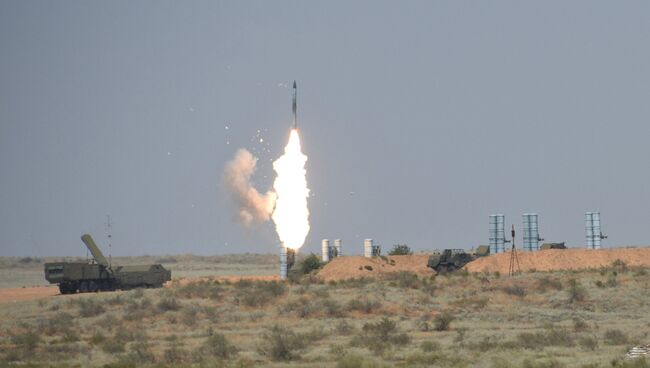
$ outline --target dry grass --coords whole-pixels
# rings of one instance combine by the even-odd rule
[[[472,367],[647,367],[643,362],[630,363],[623,359],[626,349],[633,345],[650,343],[650,277],[645,270],[619,265],[595,270],[525,273],[512,278],[491,274],[459,274],[434,278],[405,273],[391,275],[383,280],[361,279],[323,283],[307,276],[295,283],[244,280],[233,282],[207,280],[187,284],[177,283],[164,289],[58,296],[42,300],[0,304],[0,365],[26,363],[32,366],[217,366],[249,367],[258,366],[343,367]]]

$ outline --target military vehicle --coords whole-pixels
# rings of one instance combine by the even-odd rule
[[[448,272],[452,272],[463,267],[468,263],[476,259],[490,254],[490,250],[489,246],[483,245],[478,247],[475,253],[470,253],[460,249],[446,249],[441,253],[437,253],[430,256],[428,260],[427,266],[440,274]]]
[[[52,284],[58,284],[61,294],[72,294],[78,292],[91,292],[121,289],[129,289],[139,287],[161,287],[167,281],[171,280],[171,272],[159,264],[126,266],[115,266],[110,265],[90,235],[86,234],[80,237],[94,258],[91,262],[62,262],[44,263],[45,279]]]
[[[555,249],[567,249],[566,245],[565,247],[565,242],[560,242],[562,243],[543,243],[540,248],[540,250]]]

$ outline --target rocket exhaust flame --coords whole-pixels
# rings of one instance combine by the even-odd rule
[[[297,250],[302,246],[310,229],[307,202],[309,195],[309,190],[307,186],[305,164],[308,157],[301,152],[300,138],[297,129],[291,129],[289,140],[282,156],[273,163],[273,168],[277,175],[273,187],[277,197],[272,217],[276,227],[277,234],[286,247]]]
[[[296,82],[294,80],[293,89],[293,128],[290,133],[289,140],[284,150],[284,154],[273,163],[273,167],[276,174],[272,190],[264,194],[259,193],[252,185],[251,178],[256,169],[257,158],[245,149],[240,149],[233,160],[227,164],[222,178],[226,188],[232,193],[238,208],[237,218],[246,225],[265,222],[271,218],[275,224],[277,234],[283,245],[296,251],[302,246],[310,229],[307,202],[309,195],[309,190],[307,186],[305,164],[308,157],[302,153],[300,139],[297,128]]]

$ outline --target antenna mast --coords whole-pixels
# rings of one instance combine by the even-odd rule
[[[520,273],[521,271],[519,263],[516,249],[515,244],[515,232],[514,225],[513,223],[511,232],[512,238],[512,247],[509,268],[509,276],[513,276],[517,273]],[[516,265],[516,269],[515,271],[515,267]]]
[[[106,229],[108,241],[109,255],[109,269],[112,265],[112,242],[111,227],[113,223],[111,222],[110,215],[107,215]]]

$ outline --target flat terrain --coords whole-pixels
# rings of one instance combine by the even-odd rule
[[[650,275],[646,267],[629,265],[621,261],[593,269],[551,272],[529,271],[510,278],[499,272],[459,273],[443,276],[426,275],[408,272],[382,273],[377,277],[325,282],[312,275],[294,275],[293,282],[275,282],[276,259],[271,255],[267,264],[256,256],[231,257],[229,264],[192,257],[162,263],[192,272],[185,278],[177,278],[164,288],[90,294],[58,295],[0,304],[0,365],[61,366],[176,366],[371,367],[647,367],[647,363],[627,361],[624,354],[632,346],[650,343]],[[268,270],[268,276],[245,278],[222,277],[225,270],[251,271]],[[31,266],[16,265],[28,270]]]

